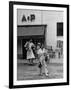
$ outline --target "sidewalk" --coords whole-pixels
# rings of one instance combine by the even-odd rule
[[[63,64],[63,58],[53,58],[52,60],[51,58],[49,63],[54,63],[58,64],[60,64],[58,63]],[[18,59],[18,63],[28,63],[29,61],[25,59]],[[38,61],[36,60],[34,60],[34,63],[38,63]]]
[[[41,77],[41,75],[39,75],[39,71],[38,64],[37,65],[38,61],[36,60],[34,60],[34,64],[31,65],[31,63],[30,65],[28,60],[19,59],[18,62],[17,75],[17,79],[20,80],[31,80],[44,79],[56,79],[63,78],[63,64],[62,63],[63,59],[59,59],[55,58],[57,59],[50,59],[50,63],[48,64],[47,65],[49,73],[49,75],[47,78],[44,73]]]

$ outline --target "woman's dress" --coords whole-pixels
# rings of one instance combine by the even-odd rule
[[[27,59],[31,59],[35,58],[35,56],[33,52],[32,47],[34,47],[34,45],[31,41],[31,43],[26,43],[28,44],[27,47],[28,45],[27,49],[28,47],[27,52]],[[25,47],[26,47],[26,46],[25,45]]]

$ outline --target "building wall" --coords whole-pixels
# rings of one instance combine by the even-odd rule
[[[43,21],[42,19],[43,23],[41,24],[47,24],[47,30],[46,34],[47,32],[46,37],[46,44],[50,46],[50,44],[53,48],[54,50],[56,48],[57,40],[59,39],[59,40],[63,38],[64,37],[60,37],[58,38],[57,35],[57,22],[63,22],[63,12],[53,11],[43,11],[43,19],[42,17]]]
[[[17,24],[20,25],[30,25],[41,24],[41,19],[42,21],[41,16],[41,11],[35,10],[28,10],[18,9],[17,14],[18,18],[17,16],[18,20],[17,18]],[[33,14],[37,17],[35,17],[35,21],[31,22],[29,21],[23,22],[21,21],[24,14],[26,18],[32,14]]]
[[[46,45],[52,46],[54,50],[56,48],[57,40],[63,40],[63,37],[59,37],[55,36],[57,35],[57,22],[63,22],[63,12],[61,11],[46,11],[32,10],[24,10],[22,9],[21,11],[19,8],[17,13],[18,17],[17,24],[20,25],[34,25],[38,24],[36,25],[45,24],[47,25],[46,34]],[[26,17],[30,15],[30,14],[34,14],[35,16],[35,20],[32,22],[28,21],[24,22],[20,21],[22,20],[22,16],[25,15]]]

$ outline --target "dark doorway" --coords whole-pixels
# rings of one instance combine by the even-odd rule
[[[25,39],[23,39],[22,42],[22,49],[23,59],[26,59],[27,51],[25,47],[24,46],[27,40]]]

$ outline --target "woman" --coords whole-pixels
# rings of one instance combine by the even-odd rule
[[[38,44],[37,47],[37,51],[39,62],[40,75],[44,74],[43,73],[47,76],[48,76],[48,72],[47,65],[45,61],[45,52],[46,54],[45,49],[42,49],[40,44]]]
[[[33,52],[32,47],[36,47],[35,46],[32,41],[31,39],[30,41],[26,42],[25,46],[27,50],[27,58],[31,64],[33,64],[33,60],[35,57],[35,56]]]

